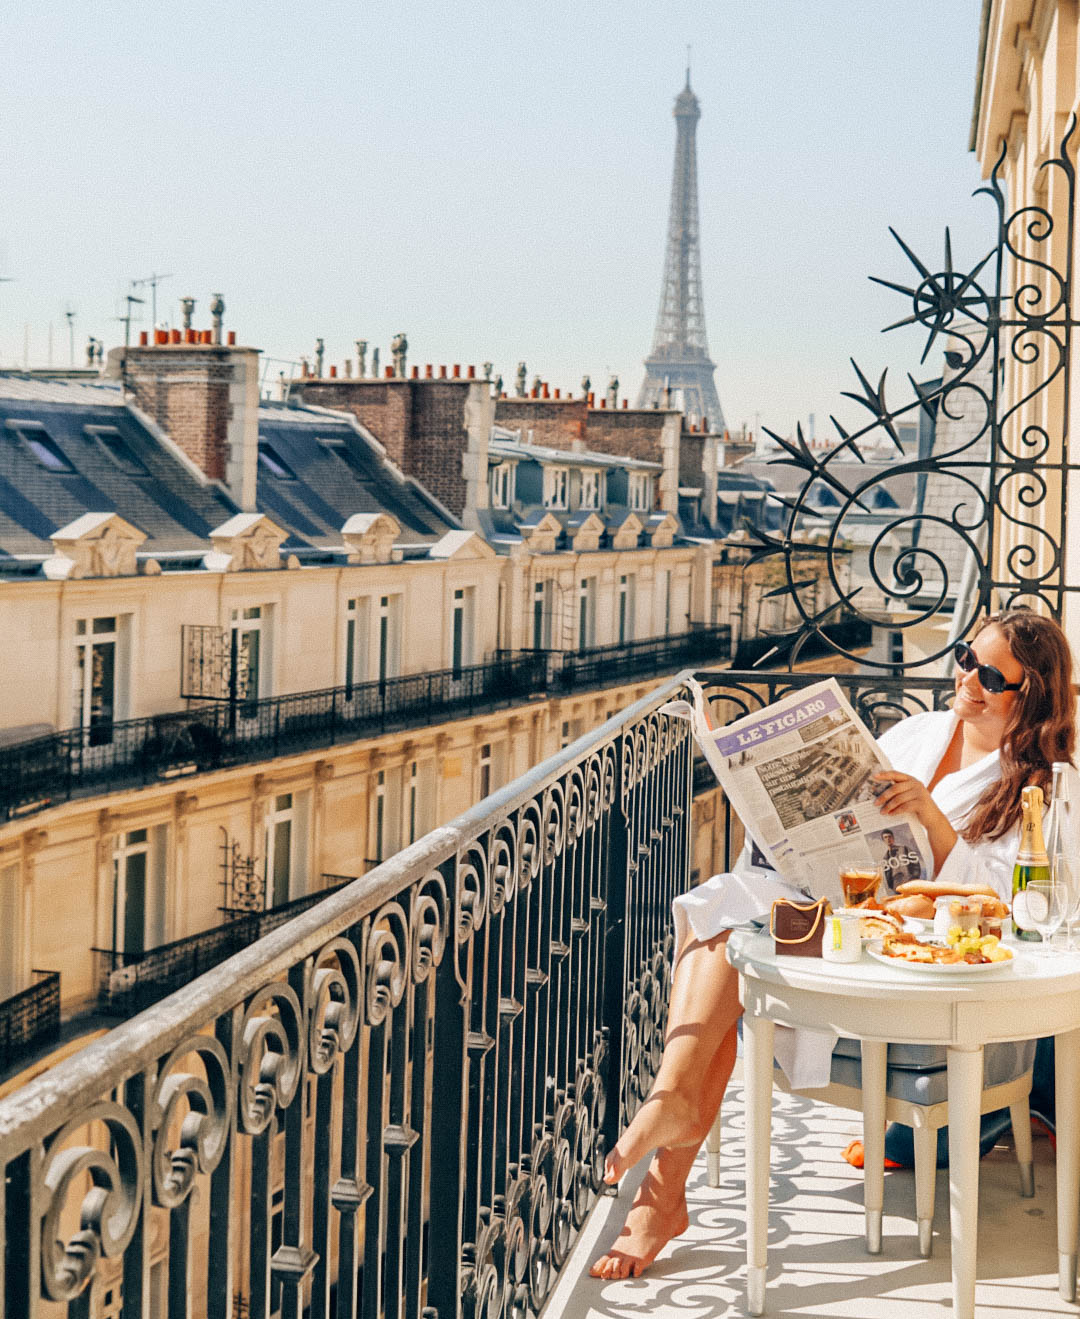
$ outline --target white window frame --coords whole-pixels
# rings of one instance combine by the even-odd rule
[[[353,686],[367,682],[369,674],[371,642],[371,596],[362,596],[348,599],[346,603],[346,625],[344,655],[345,673],[345,686],[349,695]]]
[[[490,467],[489,478],[490,501],[492,508],[509,509],[514,501],[516,481],[516,464],[502,461]]]
[[[72,676],[72,727],[81,729],[87,745],[109,745],[112,741],[112,726],[128,717],[129,704],[130,644],[130,614],[86,615],[75,620],[75,652]],[[112,645],[112,692],[111,717],[92,727],[95,649]]]
[[[600,507],[602,500],[603,472],[599,469],[583,469],[581,473],[580,506],[581,510],[595,511]]]
[[[543,503],[545,508],[560,510],[565,510],[568,506],[569,468],[560,466],[545,466],[543,470]]]
[[[450,666],[455,676],[460,676],[461,670],[470,666],[475,662],[475,586],[456,587],[452,590],[449,647]]]
[[[579,578],[578,597],[578,650],[589,649],[596,645],[596,610],[597,578],[593,576]]]
[[[274,794],[268,804],[264,821],[264,906],[268,910],[305,895],[309,888],[306,870],[306,852],[308,795],[303,792],[290,791]],[[276,870],[281,839],[279,825],[287,825],[287,853],[284,892],[277,892]]]
[[[376,624],[374,629],[375,663],[372,670],[380,682],[399,676],[401,672],[403,619],[403,597],[401,593],[389,593],[378,596],[378,603],[375,613]]]
[[[617,634],[616,639],[619,644],[627,644],[635,638],[636,574],[620,574],[617,587],[616,622]]]
[[[114,837],[112,853],[112,893],[111,934],[113,951],[120,953],[146,953],[168,941],[168,924],[166,904],[165,835],[166,826],[160,825],[121,832]],[[127,913],[133,862],[143,857],[143,894],[140,948],[127,947]]]
[[[494,784],[494,765],[491,743],[484,743],[479,745],[477,762],[477,800],[481,801],[493,792]]]
[[[552,644],[552,613],[551,600],[552,596],[551,579],[547,578],[534,581],[532,604],[532,644],[534,649],[550,649]],[[538,607],[539,605],[539,628],[537,627]]]
[[[634,511],[651,511],[652,500],[651,487],[652,479],[650,473],[632,472],[629,475],[629,507]]]
[[[257,605],[240,605],[230,609],[230,653],[232,653],[234,636],[236,661],[239,669],[247,638],[256,637],[256,668],[254,693],[246,688],[242,692],[240,686],[240,672],[236,676],[237,702],[248,703],[272,696],[271,659],[273,605],[264,603]]]

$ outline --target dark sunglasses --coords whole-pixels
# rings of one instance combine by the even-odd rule
[[[976,672],[979,683],[987,693],[996,694],[1021,689],[1022,682],[1007,683],[1003,674],[994,666],[979,664],[977,657],[970,645],[963,641],[955,643],[954,658],[958,667],[965,673]]]

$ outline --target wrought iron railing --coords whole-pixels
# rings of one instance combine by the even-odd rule
[[[199,976],[352,881],[352,877],[324,875],[322,889],[289,902],[261,911],[227,911],[221,925],[139,953],[94,948],[98,994],[97,1009],[107,1015],[130,1016],[149,1007],[168,994],[189,984]]]
[[[31,973],[33,983],[0,1003],[0,1074],[22,1058],[58,1036],[60,1027],[60,972],[34,969]]]
[[[194,1296],[210,1318],[329,1315],[409,1319],[525,1315],[538,1311],[601,1184],[604,1151],[647,1093],[662,1044],[671,946],[669,903],[688,884],[691,746],[687,725],[658,711],[682,686],[677,678],[472,809],[68,1059],[0,1105],[0,1290],[9,1316],[39,1315],[46,1301],[66,1303],[71,1316],[94,1313],[92,1293],[122,1285],[125,1311],[140,1316],[151,1286],[151,1251],[165,1249],[170,1315],[188,1315]]]
[[[682,633],[590,647],[572,651],[550,652],[549,686],[553,692],[563,692],[631,681],[637,678],[650,677],[681,668],[721,663],[730,659],[732,630],[727,624],[697,627]]]
[[[0,820],[27,815],[63,800],[279,756],[377,735],[394,729],[425,726],[517,703],[547,689],[547,665],[542,652],[519,652],[500,656],[484,664],[246,702],[210,704],[185,711],[113,723],[105,744],[88,746],[85,730],[73,729],[0,749]]]

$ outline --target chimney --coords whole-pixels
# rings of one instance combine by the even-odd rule
[[[407,338],[404,332],[400,332],[391,340],[391,352],[393,364],[393,376],[402,379],[406,377],[406,357],[408,345]]]
[[[209,480],[220,482],[243,511],[255,511],[258,446],[259,350],[222,343],[220,316],[224,306],[220,295],[215,295],[212,308],[216,319],[214,344],[160,343],[156,333],[154,344],[133,346],[124,352],[126,381],[132,401]]]
[[[363,378],[366,374],[366,357],[368,344],[366,340],[356,340],[355,345],[357,350],[358,364],[357,376]]]
[[[192,319],[196,301],[193,297],[183,297],[180,300],[183,330],[188,331],[192,329]]]
[[[220,345],[221,339],[223,316],[225,305],[221,293],[212,294],[210,308],[212,317],[213,333],[213,343]]]
[[[336,364],[331,364],[329,368],[329,377],[333,379],[337,377],[337,368]]]

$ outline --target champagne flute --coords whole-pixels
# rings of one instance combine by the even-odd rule
[[[1065,919],[1070,900],[1064,884],[1055,878],[1030,880],[1026,889],[1026,914],[1031,923],[1041,936],[1044,949],[1048,948],[1051,940]]]
[[[1053,862],[1053,878],[1064,886],[1066,898],[1065,923],[1066,927],[1066,948],[1070,951],[1076,951],[1076,941],[1073,927],[1080,915],[1080,868],[1075,857],[1060,855]]]

